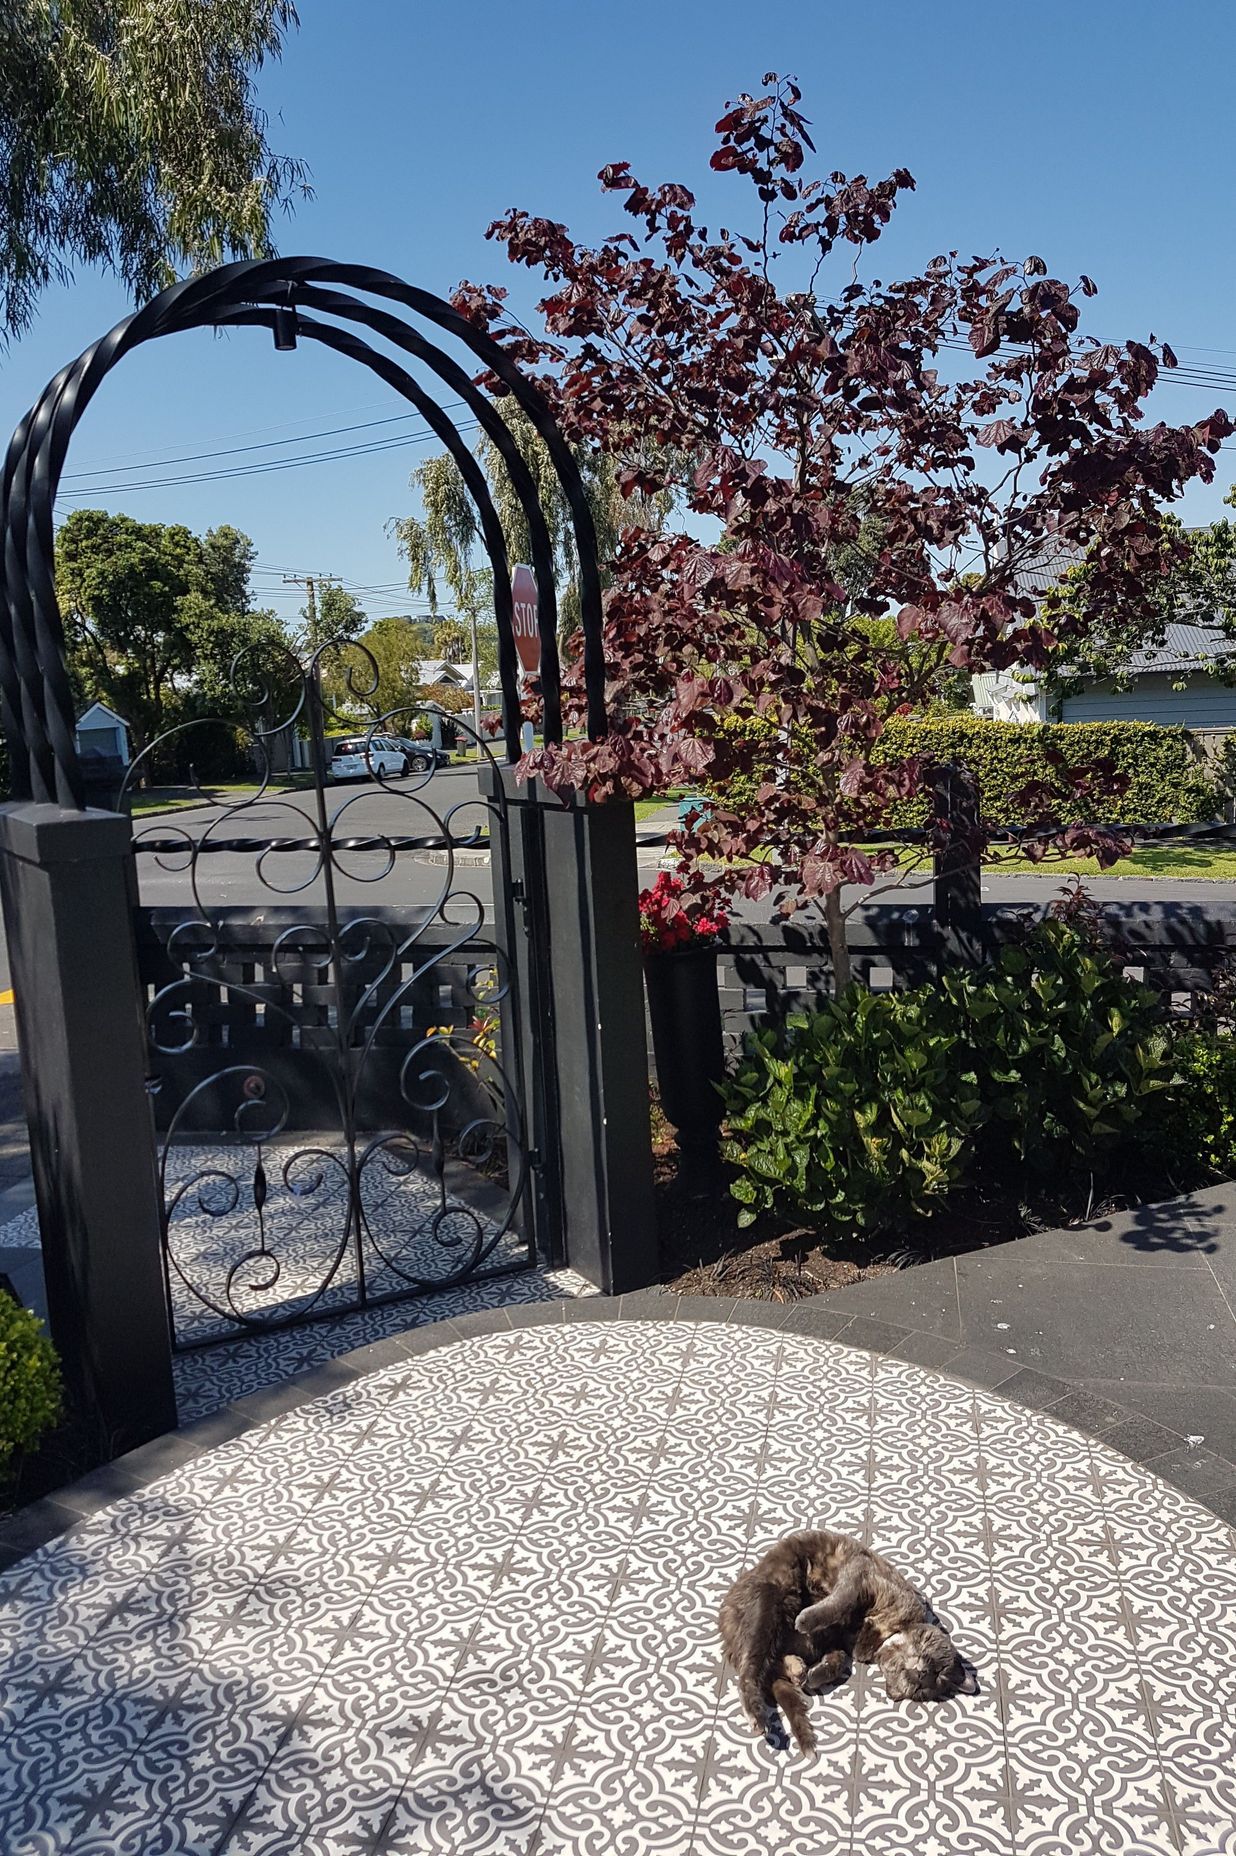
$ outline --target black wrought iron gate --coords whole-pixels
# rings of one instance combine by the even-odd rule
[[[530,1142],[519,1001],[509,949],[525,924],[503,885],[485,907],[490,865],[506,867],[512,818],[489,746],[458,724],[475,758],[441,768],[413,710],[385,711],[363,733],[340,737],[372,770],[355,792],[331,778],[330,700],[315,701],[319,684],[366,655],[363,646],[340,644],[285,672],[300,688],[277,726],[310,729],[312,785],[300,792],[267,778],[254,795],[184,824],[165,817],[134,834],[139,867],[178,876],[186,894],[181,905],[138,909],[137,938],[159,1156],[168,1294],[178,1345],[200,1344],[245,1329],[285,1325],[531,1265],[554,1247],[554,1234],[535,1218],[530,1173],[543,1159]],[[423,892],[414,904],[388,898],[412,883]],[[241,891],[247,901],[219,904],[216,895]],[[254,729],[258,749],[273,730]]]
[[[0,715],[10,746],[13,798],[89,820],[53,573],[52,504],[72,433],[105,374],[138,343],[191,328],[253,326],[272,331],[278,351],[312,339],[369,367],[417,410],[456,462],[475,506],[478,535],[492,574],[502,704],[498,743],[472,738],[476,777],[436,765],[415,704],[385,703],[375,661],[358,643],[334,639],[302,658],[272,645],[241,655],[232,670],[261,778],[256,794],[183,825],[165,817],[135,835],[139,868],[179,877],[176,905],[138,908],[136,942],[158,1155],[164,1266],[176,1343],[184,1346],[328,1315],[557,1257],[560,1241],[552,1103],[552,1024],[533,1014],[547,948],[526,944],[528,895],[495,878],[490,910],[478,890],[481,861],[509,872],[517,799],[504,772],[519,756],[526,709],[549,742],[563,735],[553,553],[535,485],[499,409],[464,368],[391,304],[456,339],[527,415],[545,443],[572,513],[578,563],[588,732],[606,732],[596,540],[578,469],[544,400],[497,343],[445,302],[382,271],[308,258],[231,265],[165,292],[62,370],[15,434],[4,466],[4,599],[0,611]],[[512,627],[511,562],[484,476],[454,422],[399,354],[448,392],[499,450],[528,524],[541,642],[540,680],[521,691]],[[301,792],[270,776],[270,744],[291,730],[310,744],[311,780]],[[333,729],[358,737],[363,785],[354,795],[331,780]],[[437,886],[415,904],[392,899],[392,876],[413,861]],[[41,1204],[59,1204],[50,1137],[37,1168]],[[515,861],[526,873],[537,850],[533,831]]]

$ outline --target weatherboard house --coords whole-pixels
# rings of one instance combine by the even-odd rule
[[[95,701],[79,718],[76,727],[76,740],[78,751],[83,758],[119,761],[126,766],[130,763],[131,755],[128,726],[120,716],[101,701]]]
[[[1198,744],[1208,750],[1236,729],[1236,686],[1226,681],[1221,668],[1236,676],[1236,645],[1228,634],[1198,613],[1195,622],[1167,624],[1162,641],[1132,654],[1119,679],[1087,677],[1070,693],[1057,692],[1026,671],[1007,671],[977,675],[973,680],[973,706],[980,716],[1014,723],[1136,721],[1183,726],[1202,739]],[[1080,557],[1062,547],[1021,570],[1017,588],[1038,601]]]

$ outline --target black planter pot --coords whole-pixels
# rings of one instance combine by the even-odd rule
[[[645,955],[644,971],[662,1110],[675,1131],[680,1154],[679,1179],[691,1191],[707,1192],[714,1188],[719,1178],[718,1132],[723,1104],[717,1087],[725,1072],[715,946],[703,943],[681,950]]]

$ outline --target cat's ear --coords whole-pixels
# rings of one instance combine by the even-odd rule
[[[977,1671],[972,1664],[963,1663],[963,1679],[956,1692],[969,1696],[975,1696],[980,1693],[980,1689]]]

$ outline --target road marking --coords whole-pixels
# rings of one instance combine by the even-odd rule
[[[12,990],[8,990],[0,991],[0,1006],[7,1005],[12,1005],[14,1002],[14,994]]]

